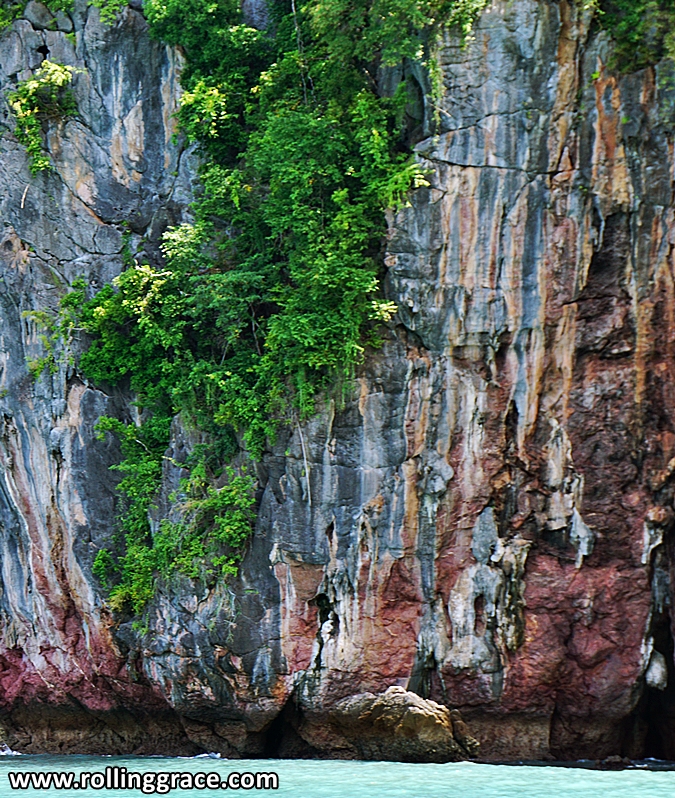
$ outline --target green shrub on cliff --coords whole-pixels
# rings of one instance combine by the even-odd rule
[[[14,2],[14,0],[0,0],[0,32],[11,25],[13,21],[21,16],[25,7],[25,2],[21,0]]]
[[[597,5],[599,24],[610,33],[615,44],[610,66],[622,72],[634,71],[655,64],[664,57],[675,58],[675,0],[598,0]]]
[[[411,157],[405,122],[411,89],[399,69],[399,87],[390,97],[381,92],[383,70],[414,61],[433,68],[435,43],[444,25],[455,25],[464,35],[486,0],[313,0],[301,6],[281,1],[270,5],[270,31],[260,32],[243,24],[237,3],[224,0],[147,0],[145,10],[154,36],[183,48],[188,60],[181,80],[185,90],[179,116],[183,133],[201,147],[203,194],[194,207],[194,223],[166,231],[161,267],[137,262],[127,253],[127,270],[79,308],[79,323],[91,342],[79,365],[90,380],[105,384],[127,383],[136,394],[143,421],[139,426],[104,418],[100,430],[117,434],[123,447],[121,545],[96,557],[96,574],[112,584],[111,605],[139,612],[152,596],[157,575],[177,572],[209,580],[215,573],[233,573],[252,524],[252,481],[245,474],[224,468],[227,452],[216,442],[228,440],[230,457],[241,444],[256,459],[282,423],[296,423],[313,411],[316,393],[347,383],[368,345],[379,346],[378,326],[392,317],[396,307],[382,296],[379,282],[386,229],[384,210],[403,203],[409,189],[425,183],[424,174]],[[156,521],[152,533],[147,516],[153,514],[173,415],[205,433],[207,442],[184,467],[188,473],[174,499],[183,509],[183,522]]]
[[[34,175],[51,167],[50,159],[43,148],[42,124],[46,121],[63,119],[76,111],[76,105],[69,87],[76,69],[72,67],[45,60],[32,77],[19,83],[17,89],[8,95],[9,104],[16,118],[15,134],[20,143],[25,147],[30,160],[30,171]]]
[[[219,576],[236,573],[238,559],[251,530],[253,498],[253,478],[229,468],[212,468],[205,447],[198,448],[185,466],[191,469],[189,478],[181,480],[179,491],[171,497],[182,518],[181,522],[159,521],[154,535],[149,534],[148,515],[153,509],[161,473],[170,419],[156,414],[139,428],[111,418],[102,418],[98,426],[100,436],[112,431],[120,439],[124,460],[114,468],[124,475],[118,487],[124,498],[122,514],[119,519],[123,534],[122,553],[116,556],[106,549],[99,550],[92,570],[110,590],[108,602],[112,609],[140,612],[154,594],[157,575],[167,579],[174,573],[210,580]]]

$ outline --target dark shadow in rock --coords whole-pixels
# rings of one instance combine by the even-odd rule
[[[280,712],[271,723],[265,733],[266,737],[263,754],[264,758],[287,759],[312,759],[321,757],[320,752],[304,740],[297,731],[301,722],[301,714],[292,694]]]

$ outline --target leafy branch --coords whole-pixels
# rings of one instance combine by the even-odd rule
[[[74,74],[79,71],[74,67],[45,60],[36,71],[33,77],[20,82],[16,90],[8,95],[10,107],[16,118],[15,134],[18,140],[26,149],[30,162],[29,167],[33,175],[51,168],[51,161],[43,147],[43,124],[48,121],[64,119],[76,113],[76,105],[72,92],[69,88]]]

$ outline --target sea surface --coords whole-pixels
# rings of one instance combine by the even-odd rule
[[[286,796],[297,798],[549,798],[675,798],[675,771],[640,768],[617,771],[601,771],[578,767],[491,765],[465,762],[442,765],[339,761],[267,760],[226,760],[209,757],[183,758],[98,757],[82,756],[0,756],[0,798],[27,796],[94,798],[128,798],[152,793],[158,773],[176,774],[174,782],[183,779],[185,784],[199,773],[202,781],[211,773],[210,784],[220,781],[229,785],[224,789],[171,789],[168,795],[189,798],[221,795]],[[155,774],[146,776],[147,790],[102,788],[36,789],[33,785],[12,790],[9,775],[26,777],[28,773],[72,772],[78,780],[83,772],[98,773],[92,780],[99,785],[105,777],[111,784],[115,767],[118,781],[121,773]],[[242,781],[246,784],[257,778],[257,773],[274,773],[278,775],[278,789],[233,789],[230,785]],[[231,779],[233,774],[253,773],[249,776]],[[170,775],[162,778],[170,786]]]

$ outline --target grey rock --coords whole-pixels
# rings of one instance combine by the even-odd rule
[[[645,674],[645,679],[646,683],[649,687],[663,691],[667,688],[668,676],[667,662],[663,654],[657,651],[653,651],[651,657],[648,668]]]
[[[23,15],[26,20],[37,30],[43,30],[52,29],[56,24],[55,17],[48,8],[37,0],[29,0],[24,10]]]
[[[124,644],[113,640],[100,586],[90,571],[97,550],[110,544],[115,532],[117,475],[108,468],[120,459],[114,440],[98,441],[94,427],[100,415],[129,416],[131,397],[120,392],[107,393],[83,382],[61,351],[53,373],[44,372],[34,380],[27,371],[27,361],[44,355],[40,326],[24,315],[33,311],[52,312],[75,277],[86,276],[92,291],[113,279],[122,270],[121,223],[131,217],[138,232],[130,241],[138,248],[142,234],[154,224],[154,232],[143,244],[148,257],[156,257],[161,224],[185,220],[194,168],[184,166],[193,156],[171,142],[179,86],[180,56],[148,38],[145,20],[129,10],[115,27],[99,25],[76,6],[78,53],[65,35],[66,19],[58,20],[54,31],[40,3],[30,2],[26,16],[0,35],[0,160],[3,179],[0,194],[0,329],[1,351],[0,536],[2,555],[0,614],[0,656],[18,656],[21,701],[50,701],[76,694],[91,711],[111,711],[126,740],[118,750],[151,750],[154,745],[187,753],[201,750],[189,741],[166,701],[157,701],[139,680],[134,660],[125,666]],[[12,134],[13,120],[8,111],[6,95],[41,63],[44,43],[53,59],[81,68],[72,86],[78,103],[78,116],[49,126],[44,139],[55,169],[32,178],[24,151]],[[16,712],[8,721],[13,740],[28,751],[63,744],[43,733],[39,714]],[[83,716],[80,728],[68,737],[72,710],[64,710],[64,718],[44,722],[64,725],[63,738],[83,750],[115,750],[114,740],[100,739],[98,749],[91,748],[92,723]],[[139,734],[139,715],[152,706],[166,718],[167,745],[158,742],[160,725],[152,725],[154,738]]]
[[[243,17],[246,24],[259,30],[266,30],[269,18],[269,12],[266,0],[242,0],[241,4]]]
[[[64,12],[60,10],[55,13],[56,25],[56,30],[63,32],[68,33],[72,32],[74,28],[72,20],[69,15]]]

